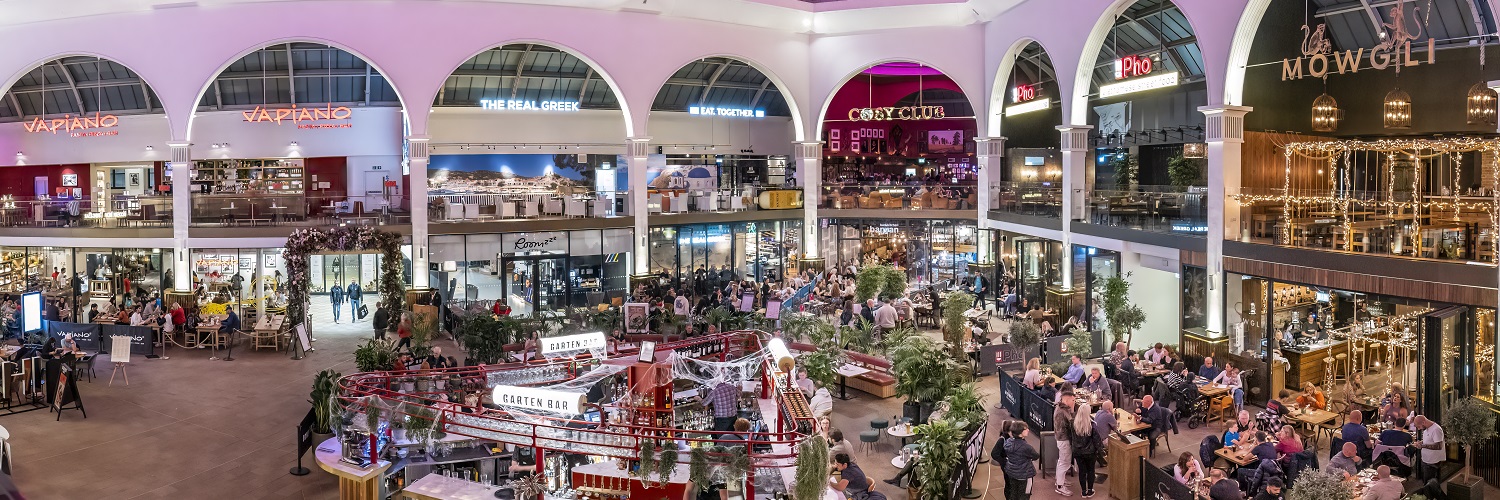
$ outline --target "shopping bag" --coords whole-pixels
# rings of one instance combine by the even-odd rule
[[[358,319],[364,319],[368,314],[368,309],[366,305],[361,304],[358,309],[357,314],[358,312]]]

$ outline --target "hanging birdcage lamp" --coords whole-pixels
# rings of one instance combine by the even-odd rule
[[[1478,82],[1470,88],[1467,95],[1467,125],[1496,125],[1496,102],[1497,94],[1495,90],[1490,88],[1486,82]]]
[[[1384,100],[1384,129],[1407,129],[1411,127],[1412,113],[1412,101],[1410,96],[1398,87],[1387,94]]]
[[[1329,95],[1325,93],[1319,96],[1313,101],[1312,108],[1312,130],[1319,132],[1332,132],[1336,131],[1338,127],[1338,123],[1342,117],[1342,110],[1339,109],[1337,101]]]

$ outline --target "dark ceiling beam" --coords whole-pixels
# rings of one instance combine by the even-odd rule
[[[702,87],[707,86],[707,82],[703,80],[679,78],[671,78],[664,84],[669,85],[674,85],[696,87]],[[712,86],[720,88],[728,88],[750,90],[758,90],[761,84],[755,84],[736,82],[717,82]]]
[[[504,78],[515,78],[516,74],[505,72],[499,72],[491,70],[457,70],[450,74],[450,77]],[[524,78],[557,79],[563,79],[582,80],[589,76],[589,72],[583,73],[572,73],[531,71],[525,73]]]
[[[767,77],[752,99],[750,107],[752,109],[757,109],[760,100],[770,86],[771,82]]]
[[[589,86],[589,81],[593,75],[592,67],[589,67],[587,74],[586,74],[580,87],[578,102],[582,103],[583,102]]]
[[[1121,57],[1134,55],[1136,56],[1143,55],[1159,51],[1162,52],[1167,52],[1176,47],[1188,45],[1196,43],[1196,36],[1192,36],[1176,41],[1168,43],[1164,46],[1156,46],[1150,47],[1144,50],[1132,53],[1118,54]],[[1096,69],[1101,67],[1110,66],[1115,62],[1111,59],[1096,64]],[[1183,66],[1178,66],[1180,70]]]
[[[295,64],[291,58],[291,48],[290,43],[285,44],[288,55],[288,62],[287,69],[289,98],[290,102],[295,105],[297,102],[295,88]],[[262,61],[262,65],[264,65],[264,61]]]
[[[517,96],[524,69],[528,63],[527,59],[531,56],[531,51],[535,44],[527,44],[526,49],[519,57],[515,72],[515,78],[512,82],[511,91],[511,100]]]
[[[1382,7],[1386,7],[1398,4],[1410,3],[1415,0],[1381,0],[1377,1],[1361,0],[1360,1],[1337,4],[1321,8],[1314,12],[1313,17],[1323,18],[1343,14],[1361,11],[1365,11],[1369,13],[1371,9]],[[1377,22],[1377,30],[1381,30],[1380,29]]]
[[[80,113],[84,113],[84,102],[81,97],[81,93],[78,88],[77,84],[70,71],[58,61],[54,61],[58,70],[66,79],[74,97],[77,105],[76,110]]]
[[[90,89],[98,87],[126,87],[131,86],[144,85],[145,81],[138,79],[115,79],[117,80],[77,82],[71,86],[80,89]],[[44,90],[58,90],[54,87],[38,85],[19,86],[12,87],[11,91],[16,92],[28,93],[33,92],[40,92]]]
[[[725,61],[719,61],[717,66],[708,80],[706,85],[700,94],[698,101],[699,106],[704,105],[707,97],[717,82],[730,65],[726,59]]]
[[[324,77],[328,76],[339,77],[365,77],[365,69],[335,69],[333,70],[319,70],[315,73],[307,73],[308,70],[288,70],[287,74],[277,73],[273,74],[260,72],[227,72],[220,73],[216,80],[236,80],[282,78],[288,75],[299,77]]]
[[[1127,23],[1116,25],[1116,29],[1126,25],[1133,24],[1142,27],[1156,38],[1159,45],[1167,45],[1174,42],[1167,42],[1168,38],[1156,27],[1147,22],[1142,22],[1138,16],[1133,18],[1122,13],[1121,18],[1129,19]],[[1164,47],[1161,51],[1174,62],[1174,66],[1179,69],[1185,68],[1182,62],[1173,50]],[[1163,2],[1154,15],[1160,16],[1165,10],[1166,2]],[[1196,39],[1195,35],[1189,38]]]

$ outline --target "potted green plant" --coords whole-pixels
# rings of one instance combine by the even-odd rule
[[[948,395],[944,402],[947,407],[947,412],[943,419],[956,423],[961,423],[967,428],[983,422],[987,414],[983,406],[983,402],[976,384],[972,382],[968,382],[955,387]]]
[[[885,270],[886,266],[882,265],[865,266],[856,274],[855,283],[855,298],[862,303],[871,298],[876,298],[886,286],[887,282]]]
[[[962,448],[967,425],[943,418],[916,427],[917,441],[917,450],[922,458],[918,461],[915,472],[918,479],[921,498],[928,499],[948,499],[954,468],[965,466]]]
[[[1077,355],[1084,359],[1092,357],[1094,352],[1092,333],[1082,328],[1076,328],[1064,342],[1064,347],[1067,353]]]
[[[1172,185],[1179,187],[1189,187],[1202,185],[1203,179],[1203,164],[1204,160],[1187,158],[1179,154],[1168,160],[1168,174]]]
[[[1495,427],[1496,419],[1495,411],[1486,403],[1472,397],[1466,397],[1449,406],[1442,420],[1443,433],[1446,440],[1464,447],[1466,462],[1461,474],[1448,483],[1448,493],[1452,498],[1475,500],[1484,498],[1484,485],[1482,479],[1470,473],[1477,448],[1497,434]]]
[[[1301,473],[1286,495],[1286,500],[1353,500],[1353,491],[1345,482],[1341,474],[1336,474],[1317,469],[1309,469]]]
[[[888,265],[882,265],[881,268],[884,275],[884,281],[881,292],[881,296],[883,300],[892,300],[904,296],[907,288],[907,278],[905,272]]]
[[[843,355],[842,351],[835,348],[821,348],[815,351],[802,354],[798,359],[810,379],[824,387],[831,387],[837,383],[837,369],[842,363]]]
[[[511,337],[518,329],[518,324],[514,319],[507,317],[499,317],[489,314],[477,314],[462,320],[458,329],[458,336],[462,341],[462,346],[470,362],[481,364],[494,364],[500,362],[505,352],[505,346],[511,342]]]
[[[397,357],[391,343],[371,338],[355,349],[355,362],[358,369],[362,372],[369,372],[391,370],[396,368]]]
[[[326,369],[316,374],[309,402],[313,405],[314,415],[313,434],[331,434],[338,404],[335,395],[337,388],[336,383],[342,374],[331,369]]]
[[[1034,322],[1028,319],[1018,319],[1010,322],[1009,337],[1009,343],[1017,349],[1027,358],[1035,356],[1041,341],[1041,332],[1039,326]]]
[[[815,436],[798,444],[795,466],[794,484],[792,488],[793,498],[820,498],[826,487],[827,478],[829,477],[830,447],[822,436]]]
[[[1101,289],[1100,296],[1100,304],[1104,314],[1113,343],[1124,341],[1129,345],[1134,330],[1139,329],[1146,319],[1143,311],[1129,301],[1129,290],[1131,285],[1127,278],[1131,275],[1127,273],[1122,276],[1100,277],[1095,284]]]
[[[430,318],[428,314],[414,314],[414,319],[412,323],[412,332],[409,349],[412,355],[419,359],[430,356],[432,348],[431,342],[435,338],[439,328],[436,319]]]
[[[948,355],[944,345],[920,335],[915,335],[891,349],[892,374],[896,377],[895,393],[907,398],[903,406],[904,415],[918,423],[926,422],[934,405],[946,397],[953,384],[954,374],[960,364]]]
[[[944,340],[950,345],[950,355],[955,359],[964,359],[966,356],[963,350],[963,341],[968,328],[968,319],[963,315],[973,306],[974,297],[964,292],[953,292],[943,296],[942,305],[943,322],[942,329]]]

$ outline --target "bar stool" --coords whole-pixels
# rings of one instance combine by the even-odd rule
[[[868,430],[866,431],[862,431],[859,436],[861,445],[867,456],[869,451],[873,449],[874,444],[880,439],[880,431],[874,430]]]
[[[884,434],[883,431],[889,427],[891,423],[886,419],[882,418],[870,419],[870,428],[877,432],[877,436]]]
[[[1333,378],[1335,380],[1343,380],[1347,378],[1345,371],[1349,368],[1347,353],[1340,353],[1335,356]]]

